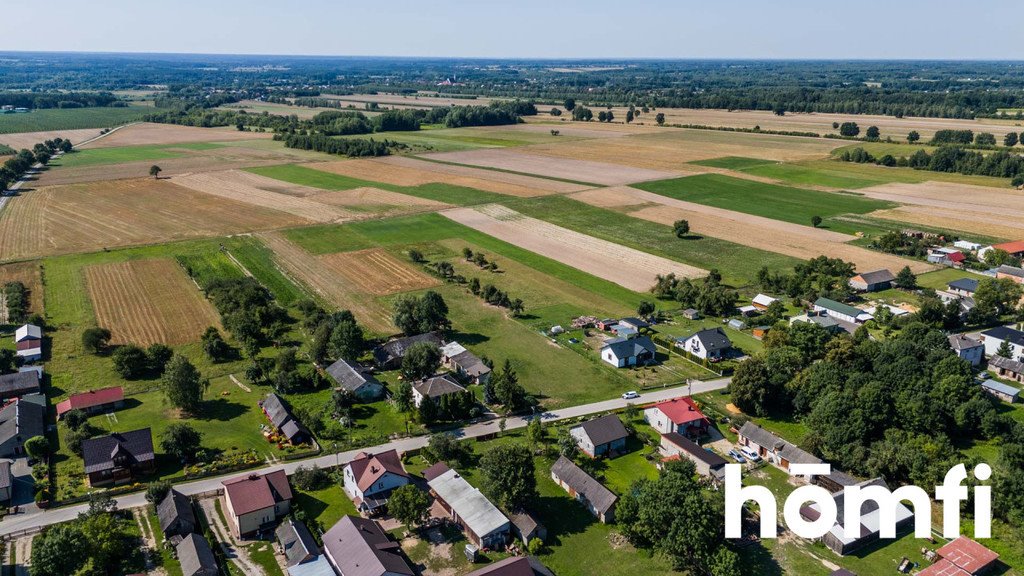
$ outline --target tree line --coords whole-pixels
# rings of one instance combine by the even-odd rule
[[[838,158],[843,161],[858,163],[871,163],[892,167],[908,167],[919,170],[987,176],[1003,178],[1010,178],[1013,186],[1024,185],[1024,157],[1007,150],[999,150],[988,153],[965,149],[959,146],[943,146],[931,153],[922,149],[909,156],[895,157],[888,153],[878,158],[862,148],[844,151]]]

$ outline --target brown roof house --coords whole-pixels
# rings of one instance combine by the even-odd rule
[[[895,280],[895,276],[887,269],[874,270],[876,271],[865,272],[852,277],[849,281],[849,286],[855,290],[872,292],[889,289]]]
[[[919,572],[917,576],[971,576],[989,574],[997,564],[1000,555],[977,542],[964,536],[960,536],[937,550],[938,558],[935,563]]]
[[[125,483],[144,475],[153,473],[155,469],[155,456],[153,446],[151,428],[145,428],[122,433],[116,433],[97,438],[87,439],[82,442],[82,451],[85,468],[91,486],[100,486]]]
[[[530,556],[522,557],[511,557],[493,563],[485,567],[470,573],[466,576],[554,576],[552,572],[539,561],[536,557]]]
[[[223,481],[225,500],[229,523],[235,536],[246,536],[270,528],[276,520],[288,514],[291,508],[292,493],[285,471],[280,469],[262,475],[255,473],[232,479]]]
[[[171,488],[166,497],[157,505],[157,514],[161,529],[166,539],[175,545],[190,534],[196,532],[197,524],[190,498]]]
[[[570,433],[575,440],[581,451],[592,458],[600,456],[609,456],[616,455],[625,449],[628,432],[617,415],[610,414],[589,420],[571,428]]]
[[[324,554],[337,573],[343,576],[411,576],[416,573],[402,553],[400,544],[392,540],[387,533],[374,520],[351,516],[344,516],[323,535]]]
[[[566,457],[561,456],[551,468],[552,479],[575,499],[584,504],[585,507],[603,523],[610,523],[614,521],[614,512],[618,497],[608,489]]]
[[[343,484],[345,491],[354,502],[359,512],[372,515],[383,509],[391,492],[396,488],[411,483],[411,478],[402,465],[401,459],[396,449],[376,454],[361,452],[344,467],[343,474],[344,479]]]

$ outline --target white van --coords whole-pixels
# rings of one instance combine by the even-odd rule
[[[761,460],[757,450],[749,446],[741,446],[740,450],[744,456],[748,458],[752,462],[757,462]]]

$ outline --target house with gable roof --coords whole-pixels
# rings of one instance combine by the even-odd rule
[[[358,511],[365,514],[373,515],[384,507],[391,492],[396,488],[411,483],[411,477],[404,468],[397,450],[390,450],[376,454],[361,452],[343,468],[343,486],[345,491],[354,502]]]

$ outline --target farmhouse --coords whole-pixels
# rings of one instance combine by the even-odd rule
[[[988,360],[988,368],[996,373],[1000,377],[1024,383],[1024,362],[1010,359],[997,355],[995,355]]]
[[[862,310],[846,304],[820,296],[815,302],[813,308],[815,312],[823,313],[839,321],[854,324],[861,323],[871,319],[871,316]]]
[[[0,400],[4,400],[21,396],[28,394],[40,393],[40,379],[38,371],[30,369],[10,374],[0,375]]]
[[[721,359],[732,347],[732,343],[722,329],[717,327],[699,331],[689,336],[677,339],[675,346],[688,352],[701,359]]]
[[[344,516],[336,524],[323,534],[324,554],[335,571],[343,576],[412,576],[416,573],[403,556],[400,544],[392,540],[376,521],[352,516]]]
[[[918,572],[918,576],[971,576],[987,574],[993,569],[999,557],[997,553],[975,541],[963,536],[961,536],[936,550],[938,559],[931,565]]]
[[[493,563],[485,567],[470,573],[466,576],[554,576],[552,572],[547,568],[536,558],[532,556],[514,556]]]
[[[640,336],[633,338],[615,338],[605,341],[600,351],[601,359],[617,368],[647,364],[653,362],[656,355],[656,349],[654,344],[648,336]]]
[[[289,518],[282,522],[275,531],[275,538],[285,559],[286,566],[290,567],[313,561],[319,556],[319,548],[312,535],[304,523]]]
[[[121,408],[124,402],[124,395],[123,388],[118,386],[73,394],[67,399],[57,404],[56,411],[58,421],[66,413],[71,410],[82,410],[89,414],[99,413],[107,410]]]
[[[175,545],[191,533],[196,532],[197,525],[196,520],[190,499],[172,488],[165,498],[157,504],[156,510],[161,529],[166,539]]]
[[[176,554],[181,567],[183,576],[218,576],[220,572],[214,555],[206,539],[202,536],[195,534],[189,534],[176,545]]]
[[[491,369],[481,359],[457,342],[452,342],[441,347],[442,363],[461,377],[469,379],[474,384],[482,384],[490,378]]]
[[[355,503],[357,509],[360,513],[375,514],[384,507],[391,492],[396,488],[411,483],[411,478],[402,465],[400,457],[396,449],[376,454],[361,452],[343,468],[343,486],[347,494]]]
[[[443,340],[437,332],[431,332],[412,336],[399,338],[391,340],[384,344],[377,347],[373,350],[374,361],[379,368],[387,370],[394,369],[399,367],[407,349],[414,344],[421,342],[427,342],[435,345],[439,348],[444,344]]]
[[[844,510],[845,494],[845,489],[833,494],[838,513],[836,522],[827,534],[820,539],[828,548],[841,555],[846,555],[878,540],[880,536],[880,515],[878,503],[872,499],[867,501],[861,506],[860,527],[860,533],[858,537],[851,539],[845,537],[844,530],[845,514]],[[905,505],[899,503],[896,510],[896,525],[898,530],[907,526],[913,519],[913,514]],[[801,507],[800,512],[801,517],[810,522],[816,521],[820,516],[820,508],[817,502]],[[882,478],[857,483],[858,487],[877,486],[888,487]]]
[[[413,398],[415,406],[419,407],[424,398],[429,398],[436,403],[440,402],[442,397],[454,394],[466,393],[466,389],[462,386],[449,374],[441,374],[415,383],[412,387]]]
[[[992,379],[986,379],[981,382],[981,386],[986,392],[1002,401],[1009,403],[1015,403],[1018,399],[1020,395],[1020,390],[1016,388]],[[1024,367],[1024,363],[1017,362]]]
[[[770,296],[760,293],[753,298],[751,305],[758,310],[763,311],[767,310],[770,305],[778,300]]]
[[[42,394],[32,394],[14,400],[0,409],[0,457],[18,456],[24,454],[24,443],[31,437],[45,435],[46,400]]]
[[[536,538],[544,542],[547,538],[547,530],[537,519],[532,513],[524,511],[525,512],[514,513],[509,515],[513,531],[515,535],[524,545],[528,545],[530,541]]]
[[[264,474],[255,473],[223,481],[226,509],[230,526],[235,536],[243,537],[269,528],[277,519],[289,514],[291,507],[292,492],[285,471],[280,469]]]
[[[685,436],[696,437],[706,434],[711,423],[690,397],[681,397],[660,402],[644,410],[644,420],[661,434],[677,433]]]
[[[552,479],[575,499],[580,502],[595,516],[603,523],[614,523],[614,510],[618,497],[604,486],[564,456],[560,456],[558,460],[552,465],[551,471]]]
[[[335,362],[326,368],[327,373],[337,385],[335,389],[344,389],[354,394],[360,401],[371,402],[381,397],[384,392],[384,386],[369,372],[342,359]]]
[[[13,482],[13,476],[11,470],[11,466],[12,462],[9,460],[0,460],[0,502],[6,502],[10,500],[12,496]]]
[[[261,409],[277,431],[289,442],[294,445],[304,443],[310,439],[310,435],[307,429],[299,422],[295,418],[282,399],[277,394],[271,393],[260,402]]]
[[[15,333],[16,356],[27,362],[36,361],[42,359],[42,331],[40,327],[32,324],[25,324],[17,329]]]
[[[1018,284],[1024,283],[1024,268],[1005,265],[1001,265],[996,270],[996,279],[1009,279]]]
[[[981,333],[986,355],[990,357],[996,356],[1001,345],[1006,341],[1009,345],[1012,359],[1018,359],[1024,357],[1024,332],[1005,326],[999,326],[988,330]]]
[[[790,463],[802,463],[821,464],[822,460],[751,422],[746,422],[739,431],[738,445],[746,446],[756,450],[761,457],[788,472]],[[813,478],[809,479],[813,483]]]
[[[135,480],[140,476],[153,473],[155,469],[155,458],[150,427],[122,433],[116,433],[97,438],[87,439],[82,442],[82,451],[85,468],[91,487],[113,484],[119,484]]]
[[[935,248],[930,251],[926,259],[928,262],[957,268],[961,268],[967,257],[961,251],[948,248]]]
[[[961,278],[947,283],[947,287],[949,291],[955,294],[963,296],[973,296],[977,289],[979,284],[978,280],[970,278]]]
[[[480,491],[471,485],[454,470],[449,469],[444,463],[438,463],[424,471],[431,492],[450,518],[460,526],[471,543],[481,548],[500,549],[508,542],[511,536],[511,522]]]
[[[870,292],[884,290],[891,288],[892,284],[895,280],[895,276],[887,269],[881,269],[873,271],[862,273],[852,277],[849,281],[850,287],[856,290]]]
[[[952,334],[947,337],[951,347],[957,356],[970,362],[974,366],[978,366],[984,359],[984,344],[981,342],[968,337],[962,334]]]
[[[600,456],[615,456],[625,448],[628,432],[616,414],[609,414],[604,416],[592,419],[571,428],[570,433],[575,440],[581,451],[592,458]]]
[[[1015,241],[993,245],[992,248],[996,250],[1003,250],[1013,256],[1019,257],[1024,257],[1024,240],[1020,241]]]
[[[675,432],[662,435],[660,443],[660,453],[667,458],[680,457],[686,458],[693,462],[698,473],[719,482],[723,481],[725,466],[728,462],[718,454],[702,447],[691,440]]]

